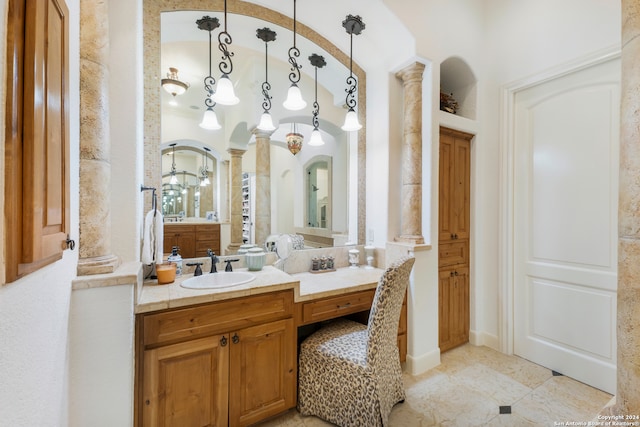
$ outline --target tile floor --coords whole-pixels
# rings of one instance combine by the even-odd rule
[[[425,373],[415,377],[405,374],[404,378],[407,397],[405,402],[394,407],[389,419],[391,427],[462,426],[554,426],[554,422],[581,421],[590,422],[611,399],[611,395],[564,376],[555,374],[550,370],[515,356],[508,356],[486,347],[476,347],[468,344],[444,353],[441,357],[441,365]],[[333,425],[314,417],[302,417],[294,409],[285,414],[262,424],[263,427],[316,427]]]

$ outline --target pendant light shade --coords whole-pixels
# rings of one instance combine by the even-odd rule
[[[276,128],[273,123],[270,113],[266,112],[264,112],[261,116],[259,124],[257,126],[258,129],[265,131],[272,131],[276,129]]]
[[[324,141],[322,139],[321,133],[318,129],[314,129],[311,134],[311,136],[309,140],[308,145],[313,146],[320,146],[324,145]]]
[[[345,119],[344,125],[341,128],[345,131],[356,131],[362,128],[362,126],[359,122],[355,108],[357,106],[356,95],[358,81],[353,75],[353,35],[359,35],[364,30],[365,26],[360,16],[348,15],[342,24],[346,31],[350,36],[350,74],[346,80],[347,86],[346,93],[347,93],[345,102],[348,109]]]
[[[208,107],[203,116],[203,118],[199,126],[204,129],[211,130],[216,130],[221,129],[221,125],[219,124],[217,116],[215,112],[212,107]]]
[[[359,130],[363,127],[359,122],[356,112],[351,108],[347,113],[345,117],[345,121],[341,129],[345,131],[355,131]]]
[[[216,91],[212,98],[214,102],[218,103],[222,105],[235,105],[239,103],[239,98],[235,95],[234,88],[233,84],[227,74],[223,74],[218,81]]]
[[[302,97],[301,91],[297,85],[293,82],[288,91],[287,97],[283,104],[284,107],[288,110],[295,111],[303,109],[307,106],[307,104]]]

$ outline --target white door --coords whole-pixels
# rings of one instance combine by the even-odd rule
[[[610,393],[616,393],[616,334],[618,149],[619,145],[619,58],[567,74],[516,93],[515,98],[514,200],[513,242],[514,246],[514,352],[527,359]]]

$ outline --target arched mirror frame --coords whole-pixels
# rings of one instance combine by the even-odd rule
[[[161,138],[160,67],[161,33],[160,13],[164,12],[184,10],[202,10],[223,12],[224,8],[223,0],[210,1],[203,10],[202,0],[143,0],[144,84],[144,158],[145,166],[144,175],[145,183],[153,183],[158,188],[162,187],[161,156],[160,150]],[[366,75],[363,69],[354,62],[353,71],[358,80],[358,118],[363,127],[358,133],[357,166],[358,193],[357,212],[357,237],[359,245],[365,243],[366,214]],[[293,30],[293,18],[254,3],[238,0],[227,5],[227,12],[254,17]],[[297,34],[312,41],[329,53],[348,68],[349,64],[349,57],[326,38],[300,22],[296,22]],[[336,21],[337,30],[339,30],[340,21]]]

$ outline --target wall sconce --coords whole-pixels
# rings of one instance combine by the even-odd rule
[[[227,31],[227,25],[228,21],[227,16],[227,1],[225,0],[224,3],[224,31],[220,32],[218,36],[219,45],[219,49],[223,54],[221,62],[219,64],[219,68],[222,73],[222,75],[218,83],[216,91],[213,97],[214,101],[223,105],[238,105],[239,99],[235,94],[233,84],[229,77],[233,69],[233,64],[231,58],[235,53],[228,51],[228,45],[232,44],[232,39],[230,35]]]
[[[362,128],[362,126],[359,122],[355,109],[357,102],[355,98],[355,94],[357,90],[357,81],[352,72],[353,56],[353,35],[359,35],[365,26],[360,16],[348,15],[342,23],[342,25],[350,36],[350,76],[346,79],[347,87],[346,104],[349,109],[346,115],[344,124],[341,128],[345,131],[356,131]]]
[[[265,131],[272,131],[276,129],[271,116],[269,112],[271,107],[271,101],[272,97],[268,94],[271,87],[268,81],[268,42],[276,40],[276,33],[268,28],[257,29],[257,37],[265,42],[265,80],[262,84],[262,92],[264,99],[262,104],[264,111],[260,118],[260,122],[257,127],[259,129]]]
[[[175,148],[176,144],[174,143],[169,145],[172,147],[172,160],[171,175],[170,179],[169,184],[173,185],[178,184],[178,180],[176,174],[175,153]]]
[[[289,58],[288,60],[291,65],[291,71],[289,74],[289,78],[291,85],[288,91],[287,97],[283,104],[284,108],[294,111],[303,109],[308,104],[303,100],[301,92],[297,84],[300,80],[301,76],[300,70],[301,66],[297,64],[296,58],[300,56],[300,52],[296,46],[296,0],[294,0],[293,27],[293,45],[289,50]]]
[[[202,128],[210,130],[216,130],[222,128],[218,121],[217,116],[213,108],[216,104],[212,98],[214,91],[215,80],[212,76],[211,69],[211,51],[212,47],[211,36],[211,32],[219,26],[219,19],[208,16],[204,16],[204,17],[196,21],[198,28],[209,32],[209,74],[204,79],[204,85],[206,94],[205,105],[207,108],[199,125]]]
[[[161,82],[162,87],[170,94],[174,97],[183,94],[189,88],[189,84],[180,80],[178,76],[178,69],[171,67],[169,69],[169,73],[167,73],[167,77],[162,79]]]
[[[322,68],[327,64],[323,56],[315,54],[312,54],[309,58],[311,64],[315,69],[315,99],[313,105],[314,109],[312,115],[313,113],[312,123],[314,127],[308,144],[311,146],[319,146],[324,145],[319,127],[318,114],[319,116],[319,104],[317,98],[317,84],[318,68]]]

